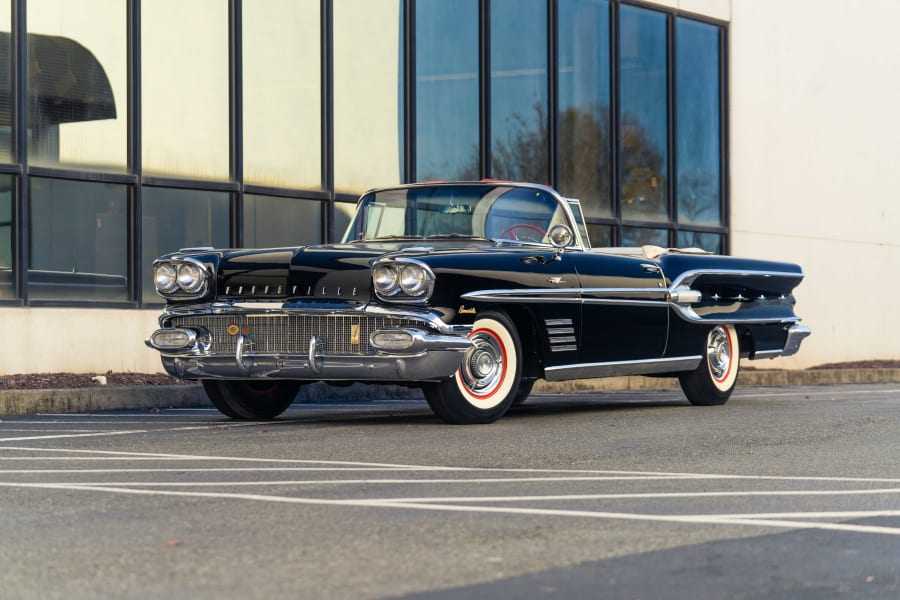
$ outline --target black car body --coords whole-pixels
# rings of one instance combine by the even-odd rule
[[[342,244],[254,250],[185,249],[161,258],[154,265],[154,281],[168,305],[147,345],[160,351],[165,371],[178,378],[201,379],[211,400],[224,414],[237,418],[272,418],[288,407],[302,382],[383,382],[421,386],[433,411],[453,423],[491,422],[528,396],[535,379],[560,380],[630,374],[677,375],[691,404],[722,404],[732,394],[741,356],[754,359],[794,354],[809,331],[795,314],[793,290],[804,277],[799,265],[713,255],[695,249],[631,248],[590,248],[579,203],[540,185],[503,182],[414,184],[364,193]]]

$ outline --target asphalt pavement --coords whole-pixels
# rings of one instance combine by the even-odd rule
[[[900,586],[900,384],[740,388],[725,407],[691,407],[678,392],[661,390],[539,394],[492,426],[449,426],[436,419],[420,399],[371,399],[295,405],[279,420],[259,423],[233,422],[206,408],[46,414],[0,418],[0,598],[759,598],[897,598]]]

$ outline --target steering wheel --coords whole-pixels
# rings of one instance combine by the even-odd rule
[[[541,242],[546,235],[546,231],[536,226],[525,223],[519,223],[517,224],[513,224],[502,231],[499,237],[502,239],[508,237],[509,239],[518,240]],[[519,229],[526,230],[524,238],[515,232]],[[540,234],[536,237],[534,235],[534,233]]]

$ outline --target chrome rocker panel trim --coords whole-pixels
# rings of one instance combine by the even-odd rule
[[[667,358],[609,362],[589,363],[549,367],[545,368],[545,380],[550,381],[562,381],[572,379],[633,375],[642,375],[690,371],[696,369],[703,359],[701,355]]]

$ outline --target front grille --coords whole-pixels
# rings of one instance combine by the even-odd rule
[[[358,355],[375,354],[368,342],[370,334],[378,329],[420,327],[421,323],[410,319],[356,315],[323,315],[246,314],[242,315],[205,315],[176,317],[171,320],[172,327],[204,330],[209,333],[211,343],[209,353],[215,355],[234,355],[239,332],[250,342],[247,352],[258,354],[307,354],[311,336],[315,335],[324,346],[324,353],[328,355]],[[354,326],[358,326],[358,335],[354,335]],[[238,332],[229,334],[229,329]]]

